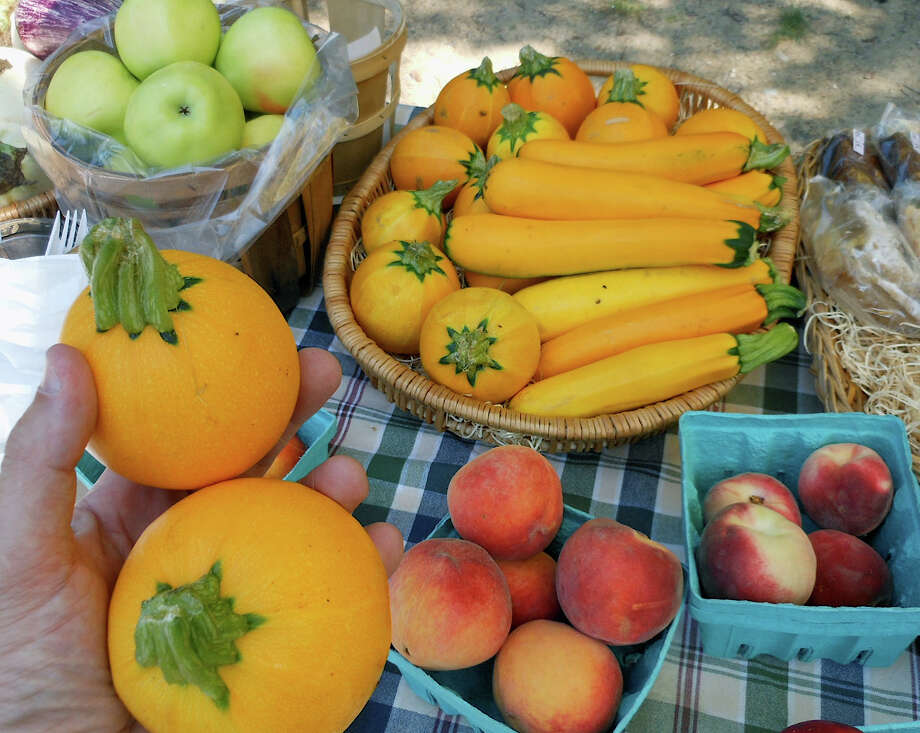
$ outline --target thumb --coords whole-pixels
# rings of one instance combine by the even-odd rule
[[[12,557],[21,552],[23,547],[42,546],[48,551],[49,544],[69,535],[74,503],[76,478],[74,470],[95,427],[97,415],[97,401],[94,380],[88,363],[79,351],[69,346],[58,344],[47,350],[45,375],[30,406],[10,432],[0,473],[0,557]]]

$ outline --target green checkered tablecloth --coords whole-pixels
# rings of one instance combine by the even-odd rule
[[[627,729],[632,733],[775,733],[791,723],[814,718],[834,719],[874,731],[919,730],[920,712],[920,651],[916,642],[887,669],[824,661],[787,663],[763,656],[753,661],[715,658],[702,653],[697,624],[685,614],[654,687]],[[338,416],[338,429],[329,451],[352,455],[367,468],[371,489],[369,499],[355,512],[362,524],[385,519],[399,526],[410,546],[425,538],[447,511],[446,490],[451,476],[471,458],[491,448],[490,444],[470,441],[437,430],[393,406],[368,380],[333,332],[325,311],[320,287],[302,298],[288,320],[301,346],[315,346],[329,350],[341,360],[344,375],[341,386],[326,407]],[[675,427],[662,434],[599,453],[548,455],[562,479],[565,502],[581,510],[627,523],[685,557],[682,536],[678,435]],[[813,413],[824,409],[815,395],[809,355],[802,348],[751,373],[712,409],[748,413]],[[374,733],[468,733],[471,729],[462,718],[448,716],[414,694],[393,666],[388,664],[373,697],[348,731]]]

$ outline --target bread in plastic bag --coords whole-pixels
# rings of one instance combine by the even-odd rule
[[[357,119],[357,91],[347,53],[347,38],[303,21],[314,43],[323,74],[310,89],[301,88],[288,109],[281,130],[268,147],[235,151],[208,164],[156,170],[146,167],[130,149],[110,137],[46,113],[43,107],[44,91],[55,68],[73,52],[92,48],[114,52],[114,13],[84,23],[27,78],[24,94],[27,120],[22,129],[30,152],[53,181],[58,204],[62,210],[85,209],[91,223],[109,216],[138,218],[160,247],[189,250],[235,262],[303,188],[311,175],[328,155],[342,133]],[[239,0],[217,6],[224,30],[251,8],[283,4],[275,0]]]
[[[894,205],[896,221],[903,231],[915,254],[920,258],[920,119],[906,115],[894,105],[888,104],[875,131],[881,166],[891,190],[891,197]]]
[[[920,259],[897,224],[894,203],[880,169],[877,175],[869,171],[873,160],[858,160],[858,152],[848,151],[840,136],[831,136],[822,151],[821,173],[809,179],[800,209],[803,244],[818,283],[839,305],[865,324],[884,327],[912,338],[920,338]],[[842,180],[832,180],[825,172],[841,176]],[[835,158],[834,148],[841,151]]]

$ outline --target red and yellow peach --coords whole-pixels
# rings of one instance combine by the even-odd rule
[[[650,639],[670,624],[679,610],[683,595],[683,575],[680,561],[672,551],[634,529],[609,518],[596,518],[588,521],[572,533],[563,546],[558,558],[556,572],[556,590],[560,605],[568,621],[577,629],[588,635],[614,645],[636,644]]]
[[[556,561],[544,551],[523,560],[498,560],[497,564],[504,575],[509,587],[512,603],[512,629],[531,620],[542,619],[555,619],[560,615],[560,609],[555,590],[555,577]]]
[[[506,639],[510,630],[512,613],[510,592],[501,570],[489,554],[482,547],[462,539],[450,538],[431,538],[417,544],[407,551],[389,581],[393,647],[408,660],[421,668],[433,670],[461,669],[481,663],[495,655]]]
[[[564,623],[547,620],[533,620],[513,630],[496,657],[493,669],[493,693],[495,701],[507,724],[520,733],[558,733],[562,731],[577,731],[581,733],[599,733],[611,727],[622,696],[623,678],[619,663],[609,647]]]
[[[560,478],[551,464],[540,452],[525,446],[509,445],[493,448],[470,461],[458,470],[449,483],[447,494],[448,508],[456,531],[463,538],[481,545],[496,559],[525,559],[545,549],[559,530],[563,514],[563,498]]]

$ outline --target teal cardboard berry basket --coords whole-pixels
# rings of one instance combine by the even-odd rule
[[[505,725],[492,696],[492,660],[466,669],[450,671],[426,671],[414,665],[392,648],[387,659],[398,668],[411,689],[420,697],[439,707],[448,715],[461,715],[476,733],[514,733],[513,729]],[[624,683],[623,693],[611,733],[622,733],[649,693],[659,673],[680,622],[686,603],[686,591],[684,601],[670,625],[644,644],[621,647],[611,647],[620,662]],[[566,539],[593,516],[565,505],[562,526],[554,539],[545,551],[556,560]],[[460,537],[447,515],[439,522],[428,538]],[[688,574],[684,568],[685,589]]]
[[[688,613],[700,626],[703,651],[711,656],[749,659],[765,653],[786,661],[807,661],[824,658],[843,664],[856,663],[874,667],[890,666],[920,633],[920,490],[911,468],[911,455],[903,422],[895,417],[856,413],[793,415],[744,415],[695,411],[685,413],[679,420],[684,524],[689,579]],[[894,485],[893,506],[881,526],[863,538],[885,559],[893,577],[894,595],[891,607],[826,607],[763,603],[707,598],[701,590],[695,556],[703,527],[702,504],[707,491],[719,480],[742,472],[762,472],[781,480],[797,496],[798,473],[810,453],[825,444],[856,441],[880,453],[891,471]],[[803,513],[803,529],[808,533],[819,528]]]
[[[298,481],[328,458],[328,444],[336,432],[337,422],[335,415],[324,409],[320,409],[298,429],[297,435],[305,445],[306,450],[289,472],[284,476],[285,480]],[[105,469],[105,465],[100,462],[88,452],[84,452],[76,468],[77,477],[88,489],[92,487]]]

